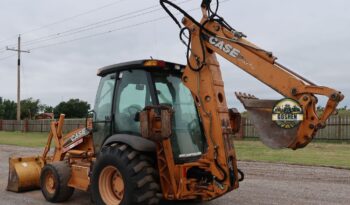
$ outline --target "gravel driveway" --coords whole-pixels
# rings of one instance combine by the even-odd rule
[[[246,179],[240,184],[240,188],[226,195],[211,202],[201,203],[208,205],[231,205],[235,204],[242,205],[264,204],[268,205],[275,204],[313,204],[318,205],[322,204],[326,205],[337,204],[341,204],[346,205],[350,204],[350,170],[338,169],[323,167],[306,166],[252,162],[244,162],[240,161],[238,166],[246,173]],[[40,153],[42,149],[0,145],[0,159],[2,159],[0,166],[0,204],[13,205],[43,205],[49,204],[43,197],[40,191],[33,191],[19,194],[5,191],[7,183],[8,159],[9,155],[35,155]],[[76,205],[90,204],[89,194],[84,192],[76,191],[72,198],[65,204]]]

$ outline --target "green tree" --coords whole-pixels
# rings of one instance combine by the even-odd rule
[[[53,113],[54,112],[54,108],[51,106],[44,104],[40,104],[39,107],[39,112],[42,113]]]
[[[85,101],[84,101],[77,99],[70,99],[70,100],[66,102],[62,102],[57,105],[54,109],[54,113],[56,118],[59,117],[60,114],[65,114],[66,118],[81,118],[86,117],[89,109],[90,109],[90,105]]]
[[[0,103],[0,119],[13,120],[17,119],[16,118],[16,104],[15,102],[10,100],[4,99],[1,98]]]
[[[38,99],[34,100],[33,98],[29,98],[27,99],[21,100],[21,119],[34,119],[34,117],[38,114],[39,110],[40,101]]]
[[[0,119],[3,119],[4,112],[3,103],[3,99],[4,98],[0,97]]]
[[[45,113],[53,113],[54,111],[54,107],[50,106],[46,106],[44,110]]]

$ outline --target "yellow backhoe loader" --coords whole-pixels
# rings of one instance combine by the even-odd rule
[[[178,201],[185,200],[208,201],[221,196],[237,188],[244,175],[237,167],[237,159],[232,139],[240,126],[240,116],[236,109],[228,109],[219,63],[216,58],[217,53],[285,97],[278,100],[260,100],[251,94],[235,93],[246,108],[264,143],[273,148],[284,148],[297,149],[306,146],[314,137],[317,131],[326,126],[326,121],[335,111],[338,104],[344,97],[339,91],[315,84],[276,62],[276,57],[248,41],[243,33],[234,29],[221,17],[217,14],[217,8],[212,8],[211,0],[204,0],[201,5],[203,16],[200,23],[171,1],[160,0],[161,5],[181,29],[181,37],[187,48],[187,66],[159,60],[141,60],[112,65],[99,69],[97,75],[101,77],[92,118],[92,122],[88,121],[86,128],[78,129],[63,136],[64,114],[58,121],[52,123],[47,145],[42,155],[33,157],[18,157],[10,159],[8,190],[18,192],[37,188],[41,189],[44,196],[49,202],[62,202],[68,200],[75,189],[91,192],[94,203],[98,204],[119,205],[158,204],[161,199]],[[316,112],[317,95],[327,96],[328,100],[324,112],[320,114]],[[184,14],[182,25],[172,13],[170,7]],[[49,152],[53,140],[54,150]]]

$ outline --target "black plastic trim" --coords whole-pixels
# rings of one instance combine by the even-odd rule
[[[149,67],[144,66],[144,63],[149,60],[157,60],[155,59],[143,59],[145,60],[140,60],[125,62],[117,64],[115,64],[98,69],[97,74],[99,76],[103,76],[110,73],[115,72],[123,71],[124,70],[135,69],[156,68],[161,69],[161,68],[156,66],[154,67]],[[173,70],[174,70],[175,65],[179,65],[182,69],[185,67],[184,65],[175,63],[169,62],[164,61],[166,66]],[[159,60],[157,61],[161,61],[163,60]]]
[[[116,142],[120,142],[126,144],[130,146],[134,149],[138,151],[145,152],[156,152],[156,145],[154,142],[147,139],[143,138],[139,136],[132,135],[126,134],[116,134],[111,136],[104,142],[103,146],[106,146],[112,144]]]

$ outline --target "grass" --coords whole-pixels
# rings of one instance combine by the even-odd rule
[[[43,133],[37,132],[30,132],[26,133],[22,132],[10,132],[0,131],[0,144],[13,145],[29,147],[44,147],[47,141],[47,139],[48,133],[44,132]]]
[[[306,165],[325,166],[338,167],[350,169],[350,144],[346,143],[340,143],[312,142],[306,147],[302,149],[294,150],[287,149],[277,150],[271,149],[262,144],[260,141],[252,140],[245,140],[243,141],[235,141],[235,145],[237,156],[239,160],[256,161],[282,163],[297,164]]]
[[[311,142],[306,148],[295,150],[284,149],[282,150],[274,150],[267,147],[257,140],[245,140],[241,141],[235,141],[235,146],[238,159],[248,161],[256,161],[280,163],[285,163],[306,165],[327,166],[346,168],[350,169],[350,143],[342,143],[338,141],[334,143],[324,142],[326,141],[318,142]],[[0,131],[0,144],[15,145],[29,147],[42,147],[46,144],[48,133],[37,133],[33,132],[29,133],[15,132],[6,132]]]

